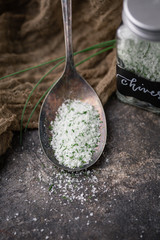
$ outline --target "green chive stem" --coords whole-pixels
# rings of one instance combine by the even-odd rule
[[[20,143],[22,143],[22,136],[23,122],[24,114],[29,100],[32,95],[32,94],[39,84],[43,81],[46,76],[50,73],[57,67],[66,60],[62,60],[53,67],[39,80],[30,93],[27,99],[23,109],[21,117],[20,130]],[[58,81],[57,79],[56,83]],[[28,127],[28,124],[27,125]]]
[[[0,78],[0,80],[13,76],[19,74],[23,73],[27,71],[32,70],[36,68],[38,68],[51,63],[64,59],[65,59],[64,55],[63,57],[60,57],[53,60],[48,61],[38,65],[24,69],[8,75],[6,75]],[[74,53],[74,55],[88,51],[99,48],[105,47],[110,45],[115,44],[116,40],[114,39],[112,40],[100,43],[84,49]]]

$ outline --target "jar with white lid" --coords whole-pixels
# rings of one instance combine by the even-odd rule
[[[122,19],[123,21],[117,31],[117,97],[122,101],[151,111],[156,113],[160,113],[160,0],[124,0],[123,6]]]

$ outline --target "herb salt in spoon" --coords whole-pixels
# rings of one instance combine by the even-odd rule
[[[96,93],[88,83],[77,72],[74,65],[72,45],[72,0],[61,0],[63,19],[65,40],[66,58],[66,62],[63,74],[58,81],[50,91],[43,102],[40,113],[39,122],[39,134],[42,147],[47,156],[57,167],[62,168],[68,171],[78,171],[86,169],[95,163],[99,158],[103,151],[106,141],[107,131],[105,114],[99,98]],[[78,155],[83,164],[78,164],[72,167],[71,164],[63,164],[63,161],[58,160],[58,155],[62,158],[66,159],[72,154],[70,158],[71,163]],[[59,136],[61,143],[58,148],[62,151],[56,155],[56,150],[54,151],[51,143],[54,133],[55,140],[56,138],[60,131],[62,136]],[[96,130],[99,123],[99,125],[98,132],[99,141],[96,140],[95,148],[90,150],[93,146]],[[85,161],[85,156],[92,153],[89,163]],[[74,110],[71,104],[75,104],[76,108],[76,115],[73,114]],[[51,129],[56,121],[56,127],[59,130]],[[81,129],[85,123],[87,128],[84,128],[84,133]],[[71,146],[65,156],[67,146]],[[64,119],[63,124],[59,126],[58,123],[61,123],[63,117]],[[100,123],[96,122],[97,115]],[[64,110],[68,115],[64,117]],[[74,121],[76,125],[77,129],[75,130]],[[62,113],[59,119],[58,114]],[[67,131],[66,124],[68,124],[68,130]],[[63,134],[62,129],[66,129]],[[69,126],[73,125],[70,130]],[[86,107],[87,111],[83,111]],[[67,134],[71,134],[66,138]],[[79,134],[76,136],[76,131]],[[92,112],[94,116],[91,116]],[[79,147],[80,143],[82,146]],[[55,146],[57,142],[55,141]]]

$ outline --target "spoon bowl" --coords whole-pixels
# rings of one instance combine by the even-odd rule
[[[41,108],[39,120],[39,134],[42,147],[45,153],[50,160],[58,167],[64,169],[68,171],[79,171],[87,168],[94,164],[99,158],[103,151],[106,141],[107,130],[106,124],[106,120],[104,110],[99,98],[93,88],[88,84],[86,80],[81,77],[77,72],[74,66],[72,50],[71,33],[71,0],[61,0],[62,4],[62,8],[63,16],[65,37],[66,53],[66,65],[63,74],[55,85],[50,91],[44,100]],[[74,100],[79,100],[83,102],[87,103],[93,106],[98,111],[100,119],[102,122],[100,129],[100,140],[96,149],[89,164],[86,164],[82,167],[78,167],[73,169],[60,164],[58,160],[55,158],[53,150],[50,143],[51,136],[50,125],[51,121],[54,121],[58,109],[67,99]]]

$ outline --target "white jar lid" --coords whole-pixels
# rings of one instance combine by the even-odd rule
[[[124,23],[136,34],[143,38],[154,41],[160,41],[160,0],[124,0],[123,7],[123,11],[122,18]]]

